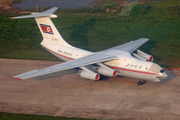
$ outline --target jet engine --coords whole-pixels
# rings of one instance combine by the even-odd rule
[[[80,71],[78,74],[80,77],[91,80],[99,80],[100,79],[100,75],[97,73],[84,71]]]
[[[101,67],[97,68],[95,68],[95,71],[103,75],[111,77],[116,77],[117,75],[117,71],[109,68],[109,69]]]
[[[148,61],[152,62],[153,60],[153,56],[151,55],[149,55],[139,50],[137,50],[133,53],[132,54],[133,56],[138,59],[144,61]]]

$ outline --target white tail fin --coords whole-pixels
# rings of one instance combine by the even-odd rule
[[[15,19],[30,18],[34,17],[36,21],[41,33],[43,37],[43,42],[54,43],[60,44],[66,46],[72,46],[68,44],[62,37],[59,33],[55,26],[54,25],[51,20],[51,18],[55,18],[58,16],[54,14],[53,14],[58,8],[56,7],[54,7],[41,13],[37,12],[33,13],[30,14],[32,15],[28,15],[15,17],[9,18],[11,19]]]

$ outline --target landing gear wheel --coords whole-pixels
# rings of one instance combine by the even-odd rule
[[[138,81],[137,84],[138,85],[140,86],[141,85],[145,84],[147,82],[144,80],[140,80],[142,81]]]

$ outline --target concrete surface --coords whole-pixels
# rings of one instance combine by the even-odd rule
[[[47,78],[49,79],[44,79],[44,77],[32,79],[22,80],[16,80],[12,79],[12,76],[26,72],[35,69],[39,69],[53,65],[60,62],[45,61],[27,60],[22,60],[0,59],[0,111],[4,112],[21,113],[32,114],[47,115],[58,116],[75,117],[92,118],[103,119],[144,120],[160,120],[158,119],[169,120],[169,119],[176,120],[174,119],[180,120],[180,71],[167,71],[169,75],[172,80],[166,80],[169,81],[161,84],[157,83],[148,82],[144,85],[140,86],[137,86],[137,80],[128,78],[119,77],[107,79],[107,77],[105,80],[96,82],[88,80],[81,78],[72,70],[73,74],[61,76],[61,73],[56,73]],[[58,77],[52,77],[60,75]]]

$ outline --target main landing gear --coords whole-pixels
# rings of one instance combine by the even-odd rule
[[[146,83],[146,80],[140,80],[142,81],[138,81],[137,84],[137,85],[141,86],[139,85],[142,85]]]

